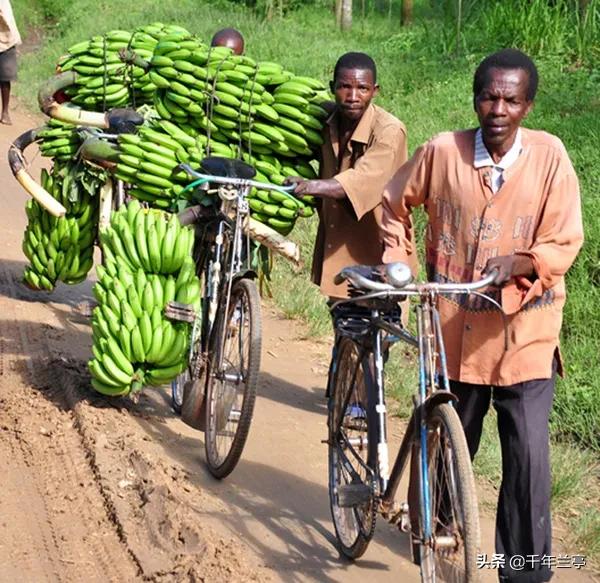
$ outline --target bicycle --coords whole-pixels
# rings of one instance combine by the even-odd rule
[[[179,214],[181,224],[195,224],[198,235],[194,255],[197,273],[202,279],[203,290],[200,314],[187,314],[192,327],[188,368],[172,382],[172,403],[174,410],[181,412],[182,419],[190,426],[205,431],[205,450],[208,467],[213,476],[222,479],[232,472],[239,460],[247,438],[253,414],[260,365],[261,345],[260,296],[254,280],[256,275],[250,264],[250,237],[243,227],[249,216],[248,196],[252,188],[288,193],[288,188],[252,181],[256,171],[244,162],[223,158],[204,158],[201,174],[183,163],[180,167],[194,180],[186,189],[200,188],[217,195],[213,206],[200,205],[189,207]],[[166,315],[185,320],[180,306],[169,305],[166,310]]]
[[[336,283],[349,282],[354,294],[348,299],[336,302],[331,308],[336,334],[328,384],[328,446],[330,507],[337,540],[342,553],[354,560],[365,552],[374,533],[377,513],[410,535],[413,561],[420,566],[422,581],[452,580],[470,583],[477,580],[477,558],[480,536],[477,500],[469,450],[459,417],[452,404],[457,398],[450,392],[440,320],[436,305],[439,295],[475,294],[488,300],[501,309],[495,300],[478,291],[493,282],[494,273],[475,283],[411,283],[410,268],[402,262],[379,267],[358,266],[345,268],[336,278]],[[384,352],[399,339],[417,348],[419,360],[419,388],[414,400],[414,409],[390,473],[389,467],[384,386]],[[401,326],[398,300],[417,295],[416,316],[417,334],[414,338]],[[408,502],[400,504],[394,500],[410,456]]]

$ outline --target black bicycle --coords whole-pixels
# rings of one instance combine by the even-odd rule
[[[495,273],[475,283],[411,283],[410,269],[404,263],[376,267],[357,266],[344,269],[336,279],[336,283],[349,282],[353,297],[335,303],[331,308],[336,334],[328,387],[329,492],[331,513],[339,546],[343,554],[354,560],[364,553],[374,533],[377,513],[410,535],[414,562],[420,566],[422,581],[430,583],[437,581],[473,582],[477,580],[477,557],[480,541],[478,507],[470,456],[460,419],[452,403],[456,398],[450,391],[437,299],[440,295],[475,294],[485,298],[501,309],[495,300],[477,291],[492,283]],[[414,399],[414,409],[392,469],[389,469],[384,384],[384,361],[389,346],[399,340],[418,348],[419,386]],[[401,326],[398,302],[408,296],[417,296],[416,315],[417,334],[414,338]],[[410,475],[407,502],[396,503],[397,490],[410,458]]]

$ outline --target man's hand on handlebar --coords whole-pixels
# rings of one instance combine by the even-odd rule
[[[341,184],[334,179],[327,179],[307,180],[300,177],[288,177],[285,181],[285,185],[295,185],[293,193],[301,198],[304,195],[309,195],[321,198],[338,199],[346,198],[346,194]]]
[[[496,269],[497,274],[492,283],[496,286],[502,286],[507,283],[510,279],[517,277],[528,277],[534,274],[534,267],[532,259],[526,255],[509,255],[491,258],[488,260],[484,270],[484,275],[489,274]]]

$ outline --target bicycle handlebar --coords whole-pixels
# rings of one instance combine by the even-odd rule
[[[348,280],[355,288],[375,292],[393,292],[400,294],[415,295],[430,292],[443,294],[454,293],[470,293],[490,285],[494,280],[497,274],[496,269],[479,281],[467,283],[439,283],[435,282],[411,283],[412,277],[409,266],[401,262],[397,262],[378,267],[364,266],[354,266],[345,268],[335,277],[334,282],[338,284]],[[377,281],[368,276],[375,275],[378,271],[383,277],[383,281]]]
[[[255,181],[250,179],[219,176],[211,175],[200,173],[194,170],[187,164],[180,164],[178,168],[186,172],[191,177],[197,179],[187,186],[186,190],[199,185],[209,182],[225,185],[229,185],[243,187],[248,186],[263,190],[269,190],[278,191],[286,194],[290,194],[295,185],[285,186],[281,186]]]

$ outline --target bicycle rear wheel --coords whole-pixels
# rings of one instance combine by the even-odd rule
[[[434,407],[427,420],[427,430],[428,488],[430,504],[430,520],[432,536],[428,542],[424,540],[423,528],[420,528],[420,556],[421,578],[424,583],[433,583],[437,581],[471,583],[478,581],[477,555],[480,544],[479,516],[473,472],[467,443],[458,414],[452,405],[445,403]],[[425,523],[421,508],[420,525]],[[420,459],[420,446],[418,454]]]
[[[173,411],[177,414],[181,414],[183,402],[184,388],[185,383],[189,381],[191,377],[188,369],[178,375],[171,383],[171,404]]]
[[[253,414],[260,364],[261,342],[261,324],[259,295],[253,280],[241,279],[234,283],[223,337],[223,319],[217,319],[217,335],[214,342],[215,349],[211,360],[207,385],[205,450],[207,462],[210,472],[219,479],[226,477],[235,467],[239,460],[246,441]],[[217,370],[218,362],[222,362],[221,370]]]
[[[348,558],[355,559],[364,554],[374,533],[376,518],[376,509],[370,469],[375,463],[375,438],[369,439],[375,428],[375,418],[370,412],[366,374],[357,345],[348,338],[342,338],[339,342],[328,408],[329,444],[329,489],[330,507],[336,535],[341,552]]]

